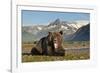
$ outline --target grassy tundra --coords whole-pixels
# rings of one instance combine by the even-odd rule
[[[22,43],[22,62],[33,62],[48,61],[56,61],[71,60],[80,60],[89,59],[90,57],[90,48],[89,50],[90,46],[90,42],[88,41],[66,41],[68,42],[63,42],[63,45],[66,51],[65,56],[45,56],[35,55],[37,56],[33,55],[35,56],[30,55],[30,52],[32,48],[33,47],[37,44],[34,43],[34,45],[32,42],[24,43],[26,42]]]

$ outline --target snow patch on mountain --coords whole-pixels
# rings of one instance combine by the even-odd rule
[[[42,30],[42,27],[37,27],[38,30]]]

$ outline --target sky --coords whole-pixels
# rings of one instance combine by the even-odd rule
[[[49,23],[54,21],[59,18],[60,20],[65,21],[70,21],[68,22],[73,21],[85,20],[88,21],[90,20],[90,14],[88,13],[80,13],[76,12],[78,13],[74,12],[55,12],[51,11],[53,12],[47,11],[40,11],[26,10],[22,10],[21,15],[21,19],[23,27],[24,26],[37,25],[47,25]]]

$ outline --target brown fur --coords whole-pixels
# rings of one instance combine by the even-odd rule
[[[45,55],[56,55],[63,56],[65,53],[65,51],[62,45],[63,39],[62,37],[63,33],[62,31],[58,32],[49,32],[48,36],[41,38],[37,44],[36,47],[33,48],[31,52],[32,54]]]

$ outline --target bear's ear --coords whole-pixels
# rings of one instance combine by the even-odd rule
[[[63,35],[63,31],[58,32],[62,35]]]

